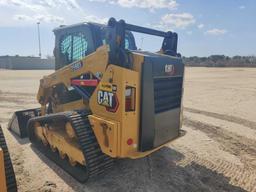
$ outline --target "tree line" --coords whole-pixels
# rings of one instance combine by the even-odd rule
[[[231,57],[223,55],[212,55],[208,57],[199,57],[195,56],[191,57],[183,57],[183,60],[186,66],[205,67],[256,67],[256,56],[237,56]]]

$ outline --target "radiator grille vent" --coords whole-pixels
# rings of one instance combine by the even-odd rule
[[[159,113],[176,108],[179,108],[181,104],[182,88],[183,77],[179,77],[170,77],[158,78],[154,78],[154,95],[155,109],[155,113]]]

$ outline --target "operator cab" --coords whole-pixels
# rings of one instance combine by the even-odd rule
[[[99,47],[106,44],[110,45],[113,40],[114,36],[109,26],[93,23],[83,23],[75,25],[67,26],[62,26],[58,28],[54,29],[54,32],[56,37],[54,53],[55,59],[55,71],[71,63],[81,59],[86,56],[94,52]],[[130,31],[126,31],[125,36],[125,49],[133,50],[137,50],[134,37]]]

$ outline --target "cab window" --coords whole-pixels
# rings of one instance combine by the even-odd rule
[[[88,51],[88,41],[84,34],[82,33],[77,33],[79,34],[74,34],[73,37],[73,53],[72,60],[74,61],[79,60],[86,56]]]
[[[59,64],[60,64],[59,68],[76,61],[81,59],[95,51],[95,49],[91,31],[89,27],[87,26],[84,26],[76,28],[72,28],[69,33],[64,33],[64,34],[60,36],[58,43],[59,57]]]
[[[127,38],[125,38],[125,49],[129,49],[130,45],[129,44],[129,39]]]
[[[60,45],[61,57],[64,58],[65,62],[65,64],[68,64],[81,59],[87,55],[88,55],[88,41],[86,37],[82,32],[78,32],[78,33],[69,34],[64,36],[61,41]]]
[[[72,35],[67,35],[63,37],[60,44],[61,57],[64,58],[65,58],[66,62],[71,62],[72,60]]]

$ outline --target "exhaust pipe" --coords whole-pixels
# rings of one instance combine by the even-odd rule
[[[10,130],[19,136],[20,138],[24,138],[28,137],[27,128],[27,122],[28,122],[30,118],[36,117],[40,115],[40,108],[34,108],[36,109],[31,109],[20,111],[16,111],[13,115],[11,119],[8,124],[8,129]]]

